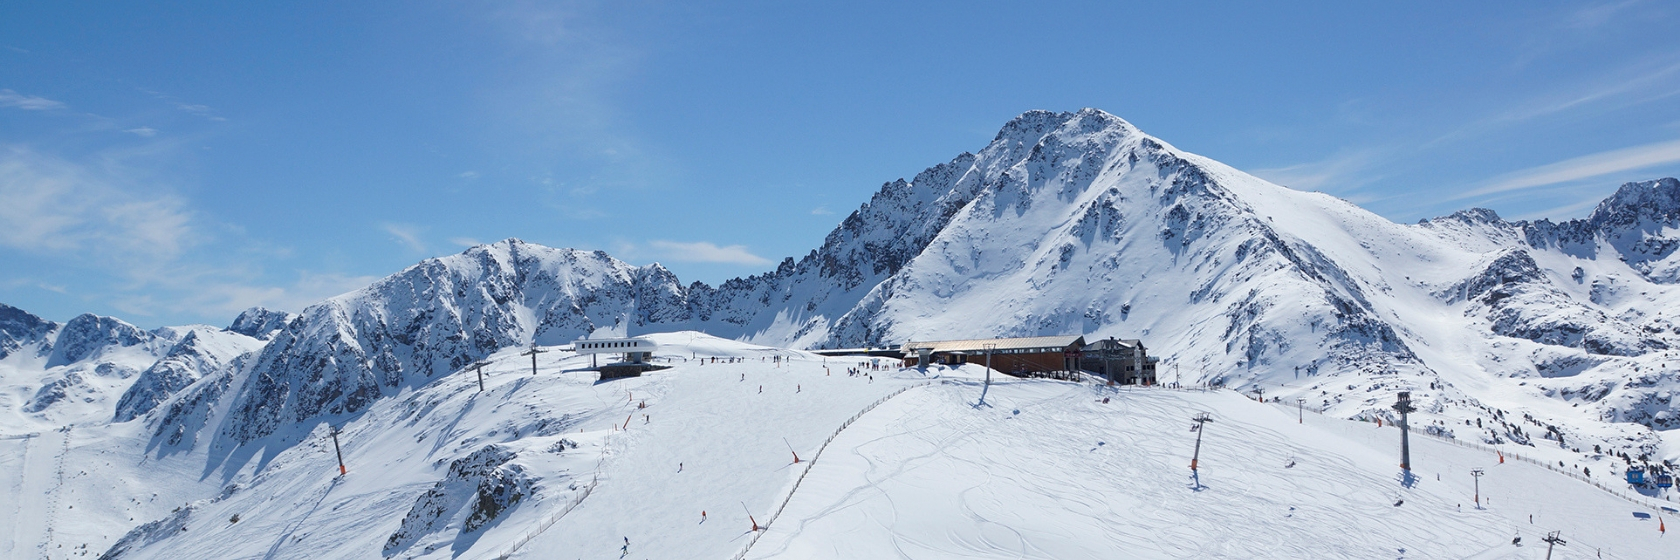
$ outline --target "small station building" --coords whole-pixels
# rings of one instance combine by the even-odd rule
[[[601,339],[581,339],[573,342],[573,349],[579,355],[592,355],[592,367],[599,371],[602,379],[637,376],[646,371],[666,368],[648,363],[659,346],[655,341],[645,338],[605,338]],[[594,357],[601,354],[621,355],[623,360],[603,366],[598,366]]]

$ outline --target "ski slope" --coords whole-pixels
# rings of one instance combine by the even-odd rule
[[[1570,544],[1553,555],[1562,558],[1673,558],[1680,553],[1680,542],[1663,540],[1655,522],[1634,517],[1633,512],[1656,513],[1536,466],[1413,436],[1414,479],[1407,484],[1398,465],[1398,431],[1311,415],[1300,425],[1295,414],[1230,393],[1126,390],[1060,382],[1012,381],[992,386],[985,406],[976,406],[980,388],[972,384],[942,384],[914,390],[876,409],[834,441],[784,512],[745,558],[1541,558],[1545,532],[1559,529]],[[1187,469],[1195,434],[1187,430],[1194,412],[1210,412],[1197,478]],[[1469,468],[1485,468],[1480,488],[1487,507],[1475,508]]]
[[[598,381],[586,357],[555,348],[538,355],[538,373],[517,347],[492,354],[481,393],[474,371],[457,371],[375,404],[364,413],[333,418],[350,472],[340,477],[327,423],[299,426],[246,448],[171,451],[145,446],[141,423],[108,424],[0,441],[0,482],[15,497],[0,508],[10,530],[6,558],[597,558],[1361,558],[1540,558],[1539,536],[1560,529],[1571,544],[1553,557],[1672,558],[1680,548],[1657,533],[1654,512],[1528,463],[1499,464],[1487,453],[1415,437],[1413,457],[1418,479],[1408,487],[1399,479],[1394,429],[1312,416],[1298,425],[1292,412],[1230,393],[1107,388],[1091,384],[1000,378],[980,406],[982,368],[878,369],[848,376],[858,358],[832,358],[682,332],[651,335],[663,345],[656,359],[673,367],[629,379]],[[494,476],[526,492],[479,526],[469,522]],[[1199,483],[1189,478],[1190,415],[1210,411]],[[1481,492],[1492,501],[1485,511],[1473,507],[1467,468],[1487,468]],[[498,453],[485,478],[457,478],[458,467]]]

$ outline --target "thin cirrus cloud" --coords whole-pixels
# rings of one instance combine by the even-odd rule
[[[1451,198],[1455,200],[1505,193],[1553,185],[1680,162],[1680,140],[1671,140],[1587,155],[1506,174],[1491,180],[1483,186]]]
[[[754,265],[768,264],[770,260],[753,254],[743,245],[719,246],[709,242],[680,242],[655,240],[648,243],[662,257],[673,261]]]
[[[9,89],[0,89],[0,107],[9,107],[27,110],[37,110],[41,111],[66,108],[65,103],[41,97],[30,96],[21,94]]]
[[[16,146],[0,148],[0,210],[0,256],[9,251],[34,255],[88,271],[105,285],[91,289],[107,293],[100,298],[120,312],[143,316],[206,317],[213,314],[233,314],[253,304],[294,311],[325,298],[364,286],[374,279],[366,276],[301,272],[294,281],[275,283],[262,280],[262,263],[203,258],[218,228],[193,211],[185,199],[160,189],[147,187],[134,178],[148,173],[128,168],[107,153],[94,165]],[[21,281],[51,292],[68,293],[71,288],[34,278],[13,278],[9,287]]]
[[[14,147],[0,153],[0,198],[7,201],[0,209],[0,245],[25,250],[89,250],[115,260],[175,258],[192,237],[191,214],[183,199],[167,194],[137,194],[119,185],[120,180],[76,163],[23,148]]]
[[[391,236],[394,240],[417,253],[424,253],[427,249],[426,245],[420,238],[421,231],[419,227],[410,224],[394,223],[383,223],[380,228]]]

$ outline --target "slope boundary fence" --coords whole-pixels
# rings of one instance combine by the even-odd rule
[[[873,402],[845,421],[826,439],[806,465],[787,494],[781,501],[777,508],[762,527],[764,530],[754,532],[753,536],[738,553],[733,556],[733,560],[743,560],[750,550],[777,520],[790,502],[802,483],[818,461],[830,443],[854,422],[877,407],[909,390],[937,383],[943,383],[944,379],[936,381],[927,381],[903,387]]]
[[[1535,459],[1514,451],[1484,444],[1465,441],[1429,433],[1424,431],[1413,431],[1413,435],[1420,435],[1457,446],[1499,454],[1507,458],[1523,461],[1575,479],[1584,482],[1612,495],[1641,506],[1655,510],[1666,506],[1658,504],[1671,504],[1677,502],[1668,498],[1661,498],[1630,493],[1622,489],[1614,488],[1580,473],[1565,469],[1546,461]],[[1267,403],[1289,409],[1287,403],[1273,402]],[[1306,409],[1322,416],[1322,412],[1310,409]]]
[[[564,506],[544,519],[534,528],[528,531],[497,555],[492,557],[496,560],[507,560],[532,540],[547,530],[572,511],[588,497],[596,487],[599,481],[606,454],[607,446],[603,444],[601,457],[599,458],[590,482],[586,485]]]

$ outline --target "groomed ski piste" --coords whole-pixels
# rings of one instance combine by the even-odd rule
[[[881,358],[879,368],[861,367],[866,358],[828,357],[684,332],[650,335],[662,345],[656,361],[673,367],[634,378],[598,381],[587,357],[557,350],[537,355],[537,374],[519,348],[492,355],[481,394],[475,372],[466,369],[375,404],[362,414],[334,419],[349,472],[341,477],[326,424],[302,428],[236,451],[167,453],[148,447],[136,421],[0,440],[0,482],[20,499],[3,507],[12,558],[572,558],[1544,558],[1546,532],[1560,530],[1565,541],[1552,558],[1680,558],[1680,544],[1657,531],[1670,515],[1528,463],[1413,434],[1413,479],[1402,478],[1396,429],[1296,412],[1226,391],[1167,390],[997,376],[987,389],[981,367],[906,369]],[[486,520],[470,521],[491,478],[526,494]],[[1188,468],[1195,439],[1190,417],[1209,412],[1196,478]],[[1481,468],[1482,508],[1473,503],[1471,468]]]

